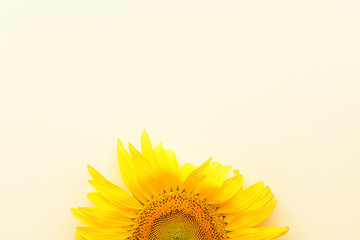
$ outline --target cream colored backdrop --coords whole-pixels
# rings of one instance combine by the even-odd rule
[[[360,195],[359,191],[360,147],[360,9],[358,0],[250,1],[91,1],[80,0],[48,1],[2,0],[0,4],[0,200],[0,239],[7,240],[39,239],[74,240],[74,231],[79,222],[70,215],[69,207],[90,206],[85,194],[91,190],[86,165],[90,164],[111,180],[123,186],[116,160],[116,138],[139,145],[140,135],[143,129],[147,130],[154,143],[164,141],[165,147],[174,149],[181,163],[190,161],[198,164],[212,156],[214,160],[233,165],[244,175],[246,186],[262,180],[271,187],[279,202],[276,210],[262,226],[290,226],[290,232],[280,239],[297,240],[360,240]]]

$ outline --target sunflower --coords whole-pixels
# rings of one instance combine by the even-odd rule
[[[187,163],[180,168],[173,151],[163,148],[163,143],[158,144],[153,150],[148,134],[144,131],[141,137],[141,153],[129,144],[130,155],[126,150],[120,140],[118,141],[117,152],[122,177],[131,194],[108,181],[93,168],[88,166],[89,172],[92,178],[89,182],[98,191],[88,193],[88,197],[95,207],[83,207],[71,209],[72,214],[89,227],[77,227],[76,235],[78,240],[119,240],[123,239],[142,240],[152,239],[157,240],[219,240],[229,238],[239,240],[264,240],[273,239],[283,235],[288,231],[288,227],[276,227],[254,228],[260,223],[267,218],[274,209],[276,204],[274,197],[269,187],[265,187],[263,182],[259,182],[245,189],[242,188],[243,179],[238,170],[233,170],[233,177],[228,177],[232,167],[223,165],[210,159],[199,166]]]

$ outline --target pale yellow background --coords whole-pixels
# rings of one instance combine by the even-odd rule
[[[111,180],[123,186],[116,160],[116,140],[130,141],[138,147],[141,131],[147,129],[154,142],[164,141],[165,147],[174,149],[181,163],[189,161],[198,164],[210,157],[239,169],[246,180],[246,186],[262,180],[271,187],[279,201],[276,210],[262,226],[290,226],[290,232],[280,239],[297,240],[360,240],[360,195],[359,191],[360,149],[360,9],[358,0],[254,1],[93,1],[78,0],[56,1],[33,1],[1,0],[0,5],[0,186],[0,240],[42,239],[61,240],[74,240],[74,229],[81,223],[71,216],[69,207],[90,206],[85,194],[93,189],[88,184],[87,164],[92,165]]]

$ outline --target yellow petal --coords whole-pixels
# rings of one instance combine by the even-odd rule
[[[175,155],[173,151],[171,150],[164,149],[162,143],[160,143],[153,149],[151,144],[150,139],[146,131],[144,130],[141,137],[141,146],[142,156],[147,159],[150,164],[152,173],[154,171],[154,178],[148,180],[147,183],[155,188],[152,192],[152,195],[157,196],[155,195],[161,194],[165,191],[170,191],[168,190],[175,189],[179,184],[179,166]],[[166,179],[166,181],[163,180]]]
[[[174,189],[179,185],[179,177],[180,179],[179,170],[179,166],[175,155],[173,151],[171,150],[164,149],[162,143],[160,143],[155,147],[154,152],[156,157],[158,169],[160,175],[162,180],[166,179],[166,181],[160,181],[160,185],[163,190],[169,191],[171,188]]]
[[[142,154],[129,143],[130,156],[119,139],[118,143],[118,156],[121,173],[124,181],[129,190],[133,193],[133,195],[143,203],[146,203],[147,200],[151,200],[153,196],[157,196],[165,191],[168,191],[176,188],[179,184],[179,167],[175,155],[173,151],[164,149],[162,143],[158,144],[154,150],[153,149],[149,138],[145,130],[141,136]]]
[[[194,165],[190,163],[185,163],[185,164],[180,170],[180,182],[183,183],[184,183],[186,179],[192,171],[193,172],[196,168],[197,170],[197,166]]]
[[[137,209],[141,208],[141,206],[137,200],[132,196],[128,193],[126,191],[105,179],[104,177],[93,168],[89,165],[88,168],[89,172],[93,179],[93,181],[90,180],[89,183],[105,198],[116,206],[123,208]]]
[[[211,197],[208,197],[207,203],[210,204],[216,205],[220,205],[225,202],[232,198],[238,193],[243,190],[242,189],[243,179],[242,175],[240,175],[238,170],[234,170],[235,176],[230,178],[226,180],[225,181],[220,189],[214,193]]]
[[[76,209],[78,208],[72,208],[71,211],[72,215],[85,224],[89,226],[95,227],[97,226],[101,226],[99,227],[105,226],[90,214],[92,213],[90,212],[85,209],[80,209],[82,208]]]
[[[188,175],[185,180],[183,186],[184,189],[188,192],[199,193],[200,189],[200,183],[204,180],[205,176],[203,175],[202,174],[205,168],[210,164],[211,160],[211,158],[205,162],[198,167],[189,174]]]
[[[142,132],[141,139],[141,151],[143,156],[150,161],[156,163],[156,157],[153,149],[152,146],[150,139],[146,131],[145,130]]]
[[[269,187],[264,187],[263,183],[260,182],[243,191],[236,196],[227,203],[224,204],[224,206],[220,207],[219,212],[227,215],[227,220],[229,223],[227,227],[229,230],[241,228],[247,228],[252,227],[257,225],[266,219],[272,212],[275,208],[277,202],[273,200],[275,199]],[[230,212],[228,207],[231,203],[232,207],[232,212]]]
[[[83,238],[87,240],[100,240],[98,239],[105,240],[122,240],[126,238],[130,235],[130,232],[125,229],[119,228],[105,228],[85,227],[77,227],[76,229],[79,235]]]
[[[94,181],[90,180],[89,179],[89,183],[106,199],[110,202],[117,207],[121,209],[131,209],[136,210],[141,208],[141,206],[138,202],[137,204],[136,201],[133,197],[123,190],[124,191],[119,191],[104,185],[102,185]]]
[[[230,230],[242,228],[247,228],[256,226],[265,220],[272,213],[276,206],[277,202],[278,201],[273,201],[269,202],[260,208],[254,209],[249,209],[243,212],[237,216],[236,217],[230,216],[228,217],[229,223],[226,227]]]
[[[139,205],[139,208],[127,208],[124,206],[120,206],[115,202],[111,202],[102,196],[100,193],[96,192],[91,192],[87,194],[88,199],[98,208],[101,210],[110,211],[116,213],[118,213],[129,218],[135,218],[137,213],[142,206]]]
[[[237,240],[269,240],[274,239],[283,235],[287,232],[288,232],[289,228],[287,227],[267,227],[265,228],[258,228],[242,229],[232,232],[228,234],[230,238],[230,239]]]
[[[161,177],[159,170],[153,162],[148,161],[141,153],[137,151],[137,150],[133,145],[129,143],[129,148],[133,161],[134,166],[137,171],[137,181],[141,184],[145,184],[146,182],[146,188],[142,191],[146,193],[147,199],[151,199],[151,195],[157,196],[160,192],[161,194],[162,190],[160,182]]]
[[[118,140],[117,150],[118,158],[121,174],[125,184],[127,187],[137,199],[143,203],[146,203],[147,199],[151,199],[151,192],[147,185],[141,182],[141,172],[139,172],[139,168],[144,166],[136,165],[134,161],[124,147],[120,140]]]
[[[242,212],[252,205],[261,195],[264,189],[264,184],[263,182],[259,182],[242,191],[238,192],[235,196],[228,201],[223,204],[219,210],[219,212],[225,215],[238,214]]]
[[[208,199],[215,195],[218,190],[223,186],[224,182],[232,168],[231,166],[224,166],[221,164],[217,162],[212,162],[206,167],[205,167],[203,173],[202,171],[203,178],[203,180],[200,184],[199,182],[200,186],[199,192],[201,197],[208,198]]]
[[[119,208],[114,204],[110,202],[99,193],[97,192],[89,192],[87,195],[88,199],[97,207],[101,209],[112,211],[117,211],[121,208]]]
[[[76,231],[76,239],[79,240],[86,240],[86,238],[82,237],[78,231]]]
[[[115,227],[127,228],[129,229],[131,224],[134,222],[129,218],[123,215],[119,212],[115,212],[103,210],[97,208],[87,207],[76,208],[71,209],[72,214],[78,219],[84,223],[89,226],[96,227],[112,227],[117,228]]]

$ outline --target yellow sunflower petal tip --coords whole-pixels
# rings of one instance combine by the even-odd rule
[[[289,227],[287,226],[285,227],[281,227],[282,231],[275,237],[279,237],[284,235],[289,231]]]
[[[117,150],[122,177],[130,192],[128,192],[106,180],[92,167],[88,165],[88,170],[93,179],[88,181],[98,192],[88,193],[88,198],[97,206],[93,208],[70,208],[71,214],[90,227],[77,227],[76,236],[77,240],[114,239],[147,240],[152,239],[162,240],[169,239],[206,239],[210,240],[235,239],[257,240],[262,239],[274,239],[283,235],[289,231],[289,227],[273,227],[257,228],[255,227],[269,216],[277,203],[269,187],[265,186],[264,182],[257,183],[246,189],[242,187],[242,177],[237,169],[233,169],[234,177],[228,177],[231,167],[215,162],[210,158],[199,166],[188,163],[180,167],[172,150],[165,150],[160,142],[153,150],[148,133],[144,129],[141,135],[141,154],[132,144],[128,144],[131,156],[125,149],[119,138],[117,142]]]
[[[87,167],[89,172],[96,170],[91,166],[88,164]]]
[[[71,213],[74,215],[74,213],[76,210],[76,208],[70,208]]]
[[[141,137],[144,137],[149,138],[149,136],[146,130],[144,129],[142,132]]]
[[[147,130],[143,130],[142,134],[141,135],[141,144],[143,149],[144,146],[142,145],[150,145],[151,147],[151,143],[150,138],[147,132],[145,131]]]
[[[88,165],[87,164],[88,170],[88,171],[90,175],[94,180],[100,176],[99,172],[95,170],[92,166]]]

